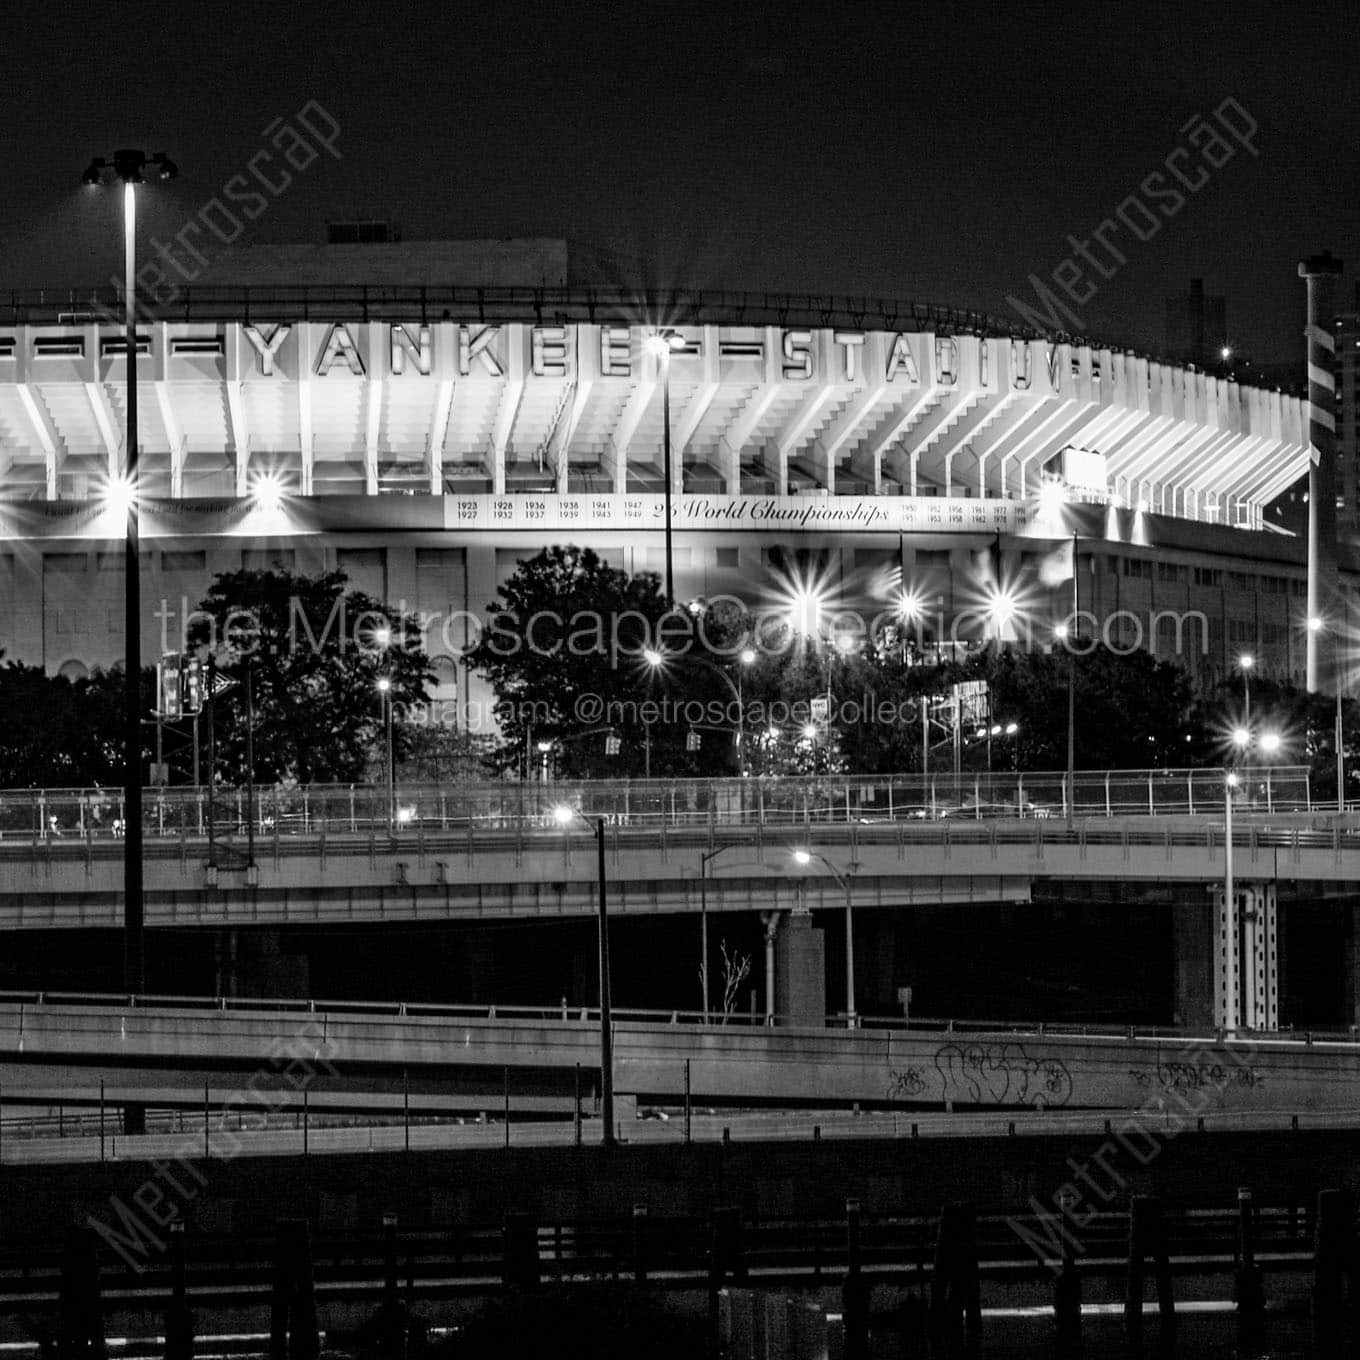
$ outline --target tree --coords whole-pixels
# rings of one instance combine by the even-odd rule
[[[188,634],[190,646],[206,648],[235,683],[215,700],[213,713],[218,778],[237,783],[245,781],[247,708],[253,710],[254,777],[261,782],[356,782],[380,762],[385,730],[380,678],[389,680],[394,755],[400,760],[411,746],[412,724],[405,719],[425,703],[426,687],[433,679],[416,619],[347,586],[347,576],[337,571],[306,578],[286,571],[242,571],[217,575]]]
[[[553,769],[570,777],[638,777],[649,767],[653,776],[733,772],[732,741],[725,731],[711,732],[702,720],[711,714],[723,719],[733,683],[723,675],[723,665],[696,636],[695,619],[686,611],[669,611],[655,573],[632,576],[607,564],[592,549],[556,545],[519,564],[487,608],[488,627],[466,659],[493,684],[501,736],[495,759],[501,769],[531,769],[540,759],[538,743],[547,745]],[[649,665],[644,656],[650,648],[662,655],[661,665]]]
[[[0,711],[11,719],[0,725],[0,787],[80,787],[117,785],[123,781],[125,728],[123,671],[97,671],[79,681],[46,674],[42,668],[11,661],[0,665]],[[141,679],[143,710],[150,714],[154,693],[154,668],[145,669]],[[149,754],[144,731],[140,758],[145,762]]]

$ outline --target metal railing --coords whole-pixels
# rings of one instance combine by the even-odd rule
[[[517,832],[558,828],[554,810],[562,806],[620,827],[677,829],[713,827],[850,826],[1026,821],[1186,816],[1223,820],[1225,780],[1219,769],[1078,772],[1070,788],[1063,772],[699,779],[583,780],[517,783],[397,784],[393,801],[384,785],[316,785],[300,787],[216,788],[178,786],[146,790],[143,805],[143,835],[150,838],[275,836],[286,837],[404,832]],[[16,789],[0,792],[0,840],[115,840],[122,836],[123,805],[117,789]],[[1233,803],[1238,813],[1312,812],[1308,766],[1270,766],[1244,772]]]

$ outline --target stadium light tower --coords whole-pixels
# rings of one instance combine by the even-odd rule
[[[683,348],[685,342],[679,332],[673,329],[662,329],[647,340],[647,348],[657,358],[661,371],[663,394],[663,456],[666,599],[668,608],[673,608],[675,599],[673,572],[672,527],[672,470],[670,406],[670,361],[672,352]]]
[[[124,902],[124,988],[133,995],[145,991],[145,959],[143,879],[140,678],[141,663],[140,626],[138,441],[135,235],[136,231],[135,188],[149,175],[165,181],[175,177],[178,168],[162,151],[149,156],[140,150],[116,150],[110,160],[96,156],[82,174],[82,184],[97,188],[110,178],[122,181],[125,270],[124,292],[126,343],[126,432],[123,467],[119,476],[119,500],[126,498],[125,561]]]

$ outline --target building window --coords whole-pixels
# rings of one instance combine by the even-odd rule
[[[161,567],[163,571],[191,571],[202,572],[206,570],[206,554],[204,550],[167,550],[162,553]]]
[[[291,549],[245,549],[242,554],[242,566],[245,571],[279,571],[291,573],[295,570],[295,552]]]
[[[1212,587],[1221,587],[1223,580],[1223,570],[1218,568],[1194,567],[1194,582],[1195,586]]]
[[[732,547],[718,547],[716,551],[716,564],[717,568],[736,569],[740,566],[739,549]]]

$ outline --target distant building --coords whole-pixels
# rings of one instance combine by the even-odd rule
[[[1208,368],[1215,368],[1223,362],[1222,352],[1227,340],[1226,310],[1225,299],[1221,296],[1205,295],[1202,278],[1193,278],[1188,294],[1168,299],[1166,306],[1166,340],[1168,352],[1174,358]]]
[[[1341,314],[1335,320],[1336,435],[1338,468],[1338,530],[1345,536],[1360,536],[1360,442],[1357,438],[1357,420],[1360,404],[1360,284],[1357,284],[1353,311]]]

